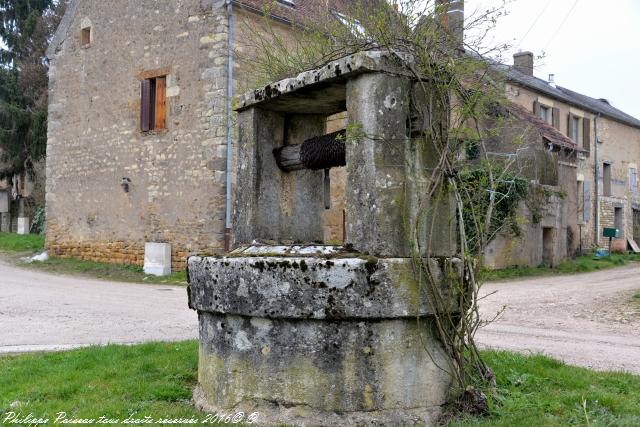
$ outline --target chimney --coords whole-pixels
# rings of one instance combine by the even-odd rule
[[[527,75],[533,76],[534,57],[532,52],[527,51],[525,52],[519,52],[513,55],[514,61],[514,68],[519,71]]]
[[[555,88],[556,87],[555,78],[555,74],[550,74],[549,73],[548,82],[550,86]]]
[[[464,35],[464,0],[436,0],[436,13],[439,14],[439,19],[441,27],[449,34],[450,39],[458,49],[463,49]]]

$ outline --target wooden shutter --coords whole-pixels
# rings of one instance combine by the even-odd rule
[[[573,125],[572,116],[573,115],[569,114],[567,116],[567,124],[568,122],[567,129],[567,136],[572,139],[573,139]],[[579,141],[575,141],[576,143]]]
[[[590,151],[590,121],[589,119],[585,117],[582,121],[583,121],[583,147],[586,151]]]
[[[590,222],[591,212],[591,183],[588,181],[584,181],[583,184],[583,222]]]
[[[533,112],[536,117],[540,118],[540,104],[536,99],[533,103]]]
[[[155,108],[155,129],[165,129],[166,125],[166,77],[159,77],[156,79]]]
[[[552,123],[553,127],[559,130],[560,126],[560,113],[559,108],[555,108],[555,106],[552,110]]]
[[[145,132],[150,130],[151,104],[151,81],[146,79],[141,81],[141,130]]]

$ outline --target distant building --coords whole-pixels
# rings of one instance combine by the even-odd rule
[[[620,238],[614,241],[614,248],[626,251],[629,238],[640,242],[640,193],[638,189],[638,169],[640,165],[640,121],[613,106],[605,99],[596,99],[556,85],[551,81],[542,80],[533,75],[534,63],[532,52],[523,52],[514,55],[514,66],[507,69],[508,82],[506,88],[508,98],[536,115],[574,141],[579,147],[576,169],[576,182],[577,200],[574,209],[566,214],[577,217],[577,228],[573,234],[573,241],[577,241],[583,252],[598,246],[606,246],[608,239],[602,237],[602,228],[611,227],[620,229]]]

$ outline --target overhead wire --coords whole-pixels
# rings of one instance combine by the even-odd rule
[[[564,25],[567,21],[573,11],[578,3],[579,0],[575,0],[572,6],[567,13],[564,18],[560,25],[549,40],[543,49],[544,50],[548,49],[547,48],[555,38],[558,34]]]
[[[531,25],[526,32],[521,38],[516,46],[520,46],[535,26],[541,17],[548,8],[550,4],[551,4],[553,0],[549,0],[542,10],[537,16]]]

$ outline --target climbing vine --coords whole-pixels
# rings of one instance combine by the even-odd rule
[[[505,173],[496,165],[491,165],[494,176],[503,176],[499,181],[492,185],[486,168],[480,167],[471,168],[461,172],[459,176],[460,190],[465,193],[463,215],[463,219],[467,233],[467,241],[471,252],[479,255],[482,248],[481,237],[477,231],[485,228],[486,217],[477,213],[486,212],[493,200],[494,206],[494,212],[490,219],[488,230],[488,244],[499,232],[508,232],[516,236],[520,236],[521,230],[518,215],[518,208],[521,202],[526,200],[529,190],[529,181],[512,173]]]

